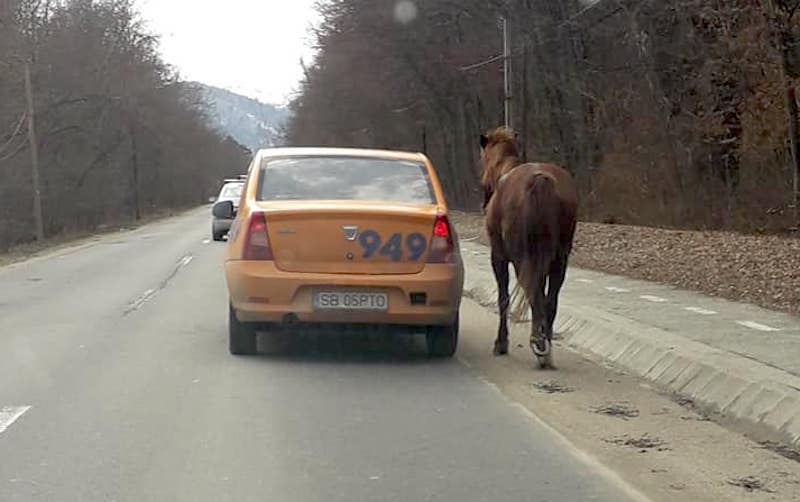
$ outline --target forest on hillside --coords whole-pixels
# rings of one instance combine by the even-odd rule
[[[321,0],[318,5],[322,20],[314,34],[318,52],[291,107],[294,114],[287,129],[290,144],[312,144],[389,147],[426,151],[438,167],[451,202],[465,208],[477,208],[478,132],[502,124],[504,118],[503,47],[500,18],[508,19],[511,72],[512,118],[527,159],[556,162],[568,167],[580,181],[583,219],[661,226],[784,232],[797,226],[792,136],[797,136],[795,87],[799,69],[797,0]]]
[[[160,59],[157,39],[144,28],[132,0],[0,0],[0,249],[38,238],[95,230],[98,226],[123,224],[156,213],[199,204],[215,193],[223,176],[241,173],[248,160],[241,146],[209,128],[198,90],[180,82],[175,72]]]
[[[227,90],[206,84],[194,82],[191,85],[199,89],[204,99],[208,104],[207,114],[211,124],[217,130],[232,137],[239,143],[253,152],[278,145],[282,141],[283,129],[289,111],[282,107],[262,102],[256,99]]]

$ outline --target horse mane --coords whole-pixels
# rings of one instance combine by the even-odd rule
[[[486,135],[488,142],[487,148],[496,145],[500,145],[506,154],[518,156],[518,148],[516,134],[513,129],[503,126],[487,131]]]
[[[486,161],[482,175],[484,184],[489,183],[494,184],[501,177],[519,164],[519,148],[514,130],[508,127],[498,127],[487,132],[485,135],[487,142],[485,149],[486,155]]]

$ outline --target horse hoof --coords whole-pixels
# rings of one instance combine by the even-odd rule
[[[545,356],[537,356],[538,361],[540,369],[547,370],[555,370],[556,368],[553,362],[552,352]]]
[[[496,343],[493,350],[493,355],[496,356],[503,356],[508,354],[508,344],[500,344]]]
[[[536,341],[531,340],[531,348],[535,356],[540,359],[548,357],[552,351],[552,343],[546,338]]]

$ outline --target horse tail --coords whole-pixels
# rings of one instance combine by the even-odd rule
[[[561,202],[552,177],[541,174],[535,174],[527,180],[526,193],[519,217],[520,231],[516,233],[518,241],[513,247],[518,250],[517,281],[512,296],[511,316],[517,320],[522,319],[530,307],[530,300],[537,301],[542,279],[547,276],[554,260],[556,259],[560,240],[560,220]],[[545,305],[537,305],[538,309],[543,309]]]

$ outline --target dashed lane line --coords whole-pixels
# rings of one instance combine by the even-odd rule
[[[715,311],[706,309],[698,307],[685,307],[684,310],[698,314],[703,315],[715,315],[718,313]]]
[[[630,290],[625,288],[613,286],[609,286],[604,288],[609,292],[618,293],[626,293],[630,292]]]
[[[640,298],[654,303],[668,303],[669,300],[668,300],[664,298],[652,295],[641,295]]]
[[[778,328],[776,328],[756,322],[752,321],[736,321],[736,323],[742,326],[752,329],[765,332],[773,332],[782,331]]]
[[[136,299],[128,306],[131,311],[138,310],[143,305],[151,298],[155,295],[156,291],[155,289],[148,289],[141,295]]]
[[[31,406],[7,406],[5,407],[0,407],[0,434],[7,430],[12,424],[31,408]]]
[[[587,284],[591,284],[595,282],[594,281],[590,279],[583,278],[579,278],[575,281],[578,282]]]
[[[159,291],[163,290],[182,268],[186,267],[193,259],[193,255],[187,254],[181,258],[167,277],[159,284],[157,288],[147,290],[128,305],[123,313],[123,317],[126,316],[139,309],[159,293]]]

